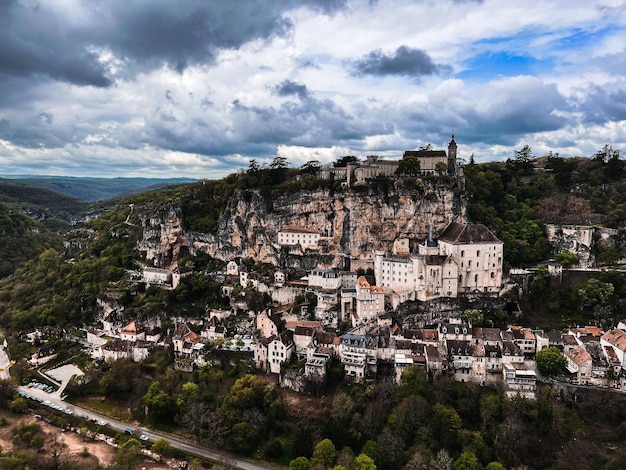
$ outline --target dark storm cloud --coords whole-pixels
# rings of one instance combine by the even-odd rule
[[[300,99],[304,99],[308,96],[308,92],[307,87],[303,84],[298,83],[290,80],[285,80],[282,82],[273,89],[274,93],[280,96],[288,96],[297,95]]]
[[[380,76],[389,75],[416,76],[430,75],[442,73],[447,73],[452,70],[450,66],[445,65],[435,64],[427,53],[420,49],[414,49],[404,45],[398,48],[393,54],[386,55],[380,50],[373,51],[364,57],[354,62],[353,66],[355,75],[376,75]]]
[[[345,1],[331,0],[320,2],[308,0],[274,1],[239,0],[235,1],[210,0],[199,2],[188,0],[146,0],[130,2],[123,0],[108,0],[104,2],[82,2],[78,11],[62,11],[50,5],[32,7],[17,0],[5,0],[0,3],[0,78],[42,76],[78,85],[110,86],[115,78],[131,78],[139,71],[159,67],[164,63],[181,73],[189,65],[213,63],[219,49],[235,49],[253,40],[264,40],[287,34],[292,28],[290,21],[283,16],[286,11],[301,6],[305,6],[329,14],[345,7]],[[108,50],[124,64],[113,69],[99,54]]]
[[[5,79],[12,76],[24,77],[42,75],[58,80],[70,82],[78,85],[109,86],[111,82],[105,75],[105,71],[94,55],[86,50],[83,44],[79,44],[77,35],[53,13],[47,12],[38,7],[34,8],[25,7],[16,0],[7,0],[0,3],[0,78]]]
[[[580,109],[584,114],[584,121],[593,124],[602,124],[611,121],[617,121],[626,120],[626,92],[622,89],[613,91],[609,91],[602,87],[596,86],[586,98],[584,102],[580,105]]]

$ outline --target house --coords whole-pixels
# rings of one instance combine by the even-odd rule
[[[172,288],[175,289],[180,283],[182,279],[191,276],[193,273],[192,269],[186,266],[177,266],[172,272],[171,278],[172,282]]]
[[[332,356],[339,356],[340,352],[341,338],[337,336],[335,332],[325,331],[316,333],[317,349],[323,349]]]
[[[455,380],[463,382],[473,380],[470,376],[473,366],[473,349],[470,340],[446,340],[446,347],[448,352],[449,366],[453,369]]]
[[[86,338],[87,344],[88,342],[91,348],[96,347],[98,348],[106,343],[108,339],[107,339],[102,331],[92,328],[88,328]]]
[[[259,283],[261,279],[259,274],[254,272],[249,272],[247,269],[243,268],[239,272],[240,284],[244,289],[250,287],[254,289],[258,289]]]
[[[381,288],[371,284],[366,276],[359,276],[356,287],[356,306],[355,311],[351,318],[353,327],[367,323],[378,318],[378,316],[384,313],[384,294]]]
[[[443,322],[438,325],[439,338],[440,337],[442,341],[455,340],[459,340],[468,341],[472,339],[472,328],[469,324],[465,323],[449,323]]]
[[[575,381],[580,384],[589,384],[592,378],[592,357],[584,348],[580,347],[576,348],[572,348],[565,352],[565,357],[568,359],[567,368],[569,372],[575,375]]]
[[[238,276],[239,274],[239,267],[238,263],[233,260],[232,260],[227,263],[226,268],[226,272],[227,276]]]
[[[310,273],[308,277],[308,283],[309,287],[317,287],[323,289],[336,290],[340,288],[342,284],[342,279],[341,275],[338,271],[327,269],[315,268]]]
[[[226,336],[227,330],[221,323],[217,316],[211,316],[209,320],[205,322],[201,331],[200,334],[203,339],[210,341],[214,341],[219,338],[223,339],[227,337]]]
[[[33,353],[28,361],[32,365],[38,367],[48,362],[57,357],[57,353],[54,348],[46,347],[41,347]]]
[[[402,353],[396,353],[393,358],[394,370],[394,379],[397,384],[402,383],[402,375],[406,369],[412,366],[416,366],[423,370],[426,370],[426,359],[425,354],[419,355],[410,354]],[[426,346],[421,345],[423,349]]]
[[[295,351],[300,359],[308,356],[307,351],[310,349],[315,350],[315,345],[316,329],[312,327],[302,326],[296,326],[293,332],[293,339],[295,347]]]
[[[293,340],[293,332],[288,329],[277,336],[269,343],[267,351],[267,361],[269,365],[270,372],[273,373],[279,374],[281,369],[281,365],[290,361],[295,349],[295,344]]]
[[[478,344],[494,346],[502,344],[501,330],[497,328],[474,327],[472,332],[473,336],[474,343]]]
[[[535,399],[536,387],[536,373],[534,369],[523,363],[508,363],[503,365],[503,382],[506,395],[510,398],[514,398],[515,396],[519,396],[530,399]]]
[[[625,360],[626,358],[626,332],[616,328],[602,335],[600,339],[600,343],[607,353],[607,359],[611,362],[611,356],[616,357],[623,370],[626,366]],[[608,352],[610,349],[612,353]]]
[[[445,351],[438,346],[430,345],[426,345],[425,350],[426,355],[427,367],[428,371],[434,376],[440,376],[443,372],[448,370],[448,364],[447,355]]]
[[[152,267],[145,267],[142,274],[143,280],[147,286],[153,285],[162,286],[172,286],[172,273],[167,269]]]
[[[145,340],[152,343],[156,343],[161,339],[162,331],[160,327],[154,327],[152,328],[146,328],[145,333]]]
[[[494,345],[488,344],[484,344],[485,376],[484,383],[493,384],[497,383],[501,380],[501,376],[503,364],[501,346],[498,344]]]
[[[140,362],[148,358],[151,350],[154,346],[154,343],[144,340],[139,340],[132,342],[132,360],[135,362]]]
[[[502,344],[502,364],[524,363],[524,355],[517,345],[513,341],[509,340],[504,340]]]
[[[122,359],[128,359],[132,357],[132,344],[131,342],[119,339],[108,340],[100,349],[98,357],[103,359],[107,362],[113,362]]]
[[[324,384],[326,381],[326,376],[328,365],[330,362],[331,355],[320,352],[316,352],[309,355],[306,359],[304,371],[305,373],[305,377],[316,384]]]
[[[271,310],[267,309],[257,315],[256,320],[256,328],[259,332],[260,336],[264,338],[267,338],[271,336],[277,336],[281,332],[283,328],[282,315],[278,314],[272,315]]]
[[[310,248],[316,248],[320,239],[320,231],[302,226],[284,226],[278,233],[278,245],[300,245],[303,249]]]
[[[253,351],[253,360],[254,364],[257,369],[262,370],[266,373],[269,373],[268,351],[269,345],[276,337],[276,335],[273,335],[268,338],[263,338],[255,344]]]
[[[534,332],[529,328],[523,328],[519,326],[511,326],[506,330],[512,334],[513,340],[522,352],[526,358],[530,358],[535,356],[536,350],[536,338]]]
[[[146,330],[145,326],[140,323],[136,321],[132,321],[129,323],[120,330],[120,339],[127,341],[134,342],[146,339]]]
[[[193,354],[193,347],[200,342],[200,336],[191,329],[189,323],[182,323],[177,325],[176,326],[172,338],[173,349],[176,355],[186,357],[191,357]]]
[[[441,254],[450,255],[458,266],[458,293],[479,292],[494,295],[498,295],[502,285],[503,243],[495,235],[482,224],[464,224],[452,221],[444,230],[437,240]]]
[[[341,336],[340,354],[341,358],[341,362],[344,367],[344,372],[347,378],[356,382],[363,382],[367,376],[371,366],[376,366],[376,338],[366,334],[362,334],[349,332]]]

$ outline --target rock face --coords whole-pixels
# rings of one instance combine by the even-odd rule
[[[278,198],[270,209],[258,192],[242,191],[232,197],[221,217],[216,234],[194,233],[185,231],[180,208],[174,206],[156,209],[142,216],[143,237],[138,246],[156,266],[167,267],[175,266],[179,258],[186,254],[204,252],[217,259],[228,260],[238,257],[249,257],[279,266],[309,269],[315,266],[347,268],[347,259],[372,259],[375,249],[390,252],[396,239],[424,240],[428,237],[431,220],[435,237],[453,219],[466,221],[465,203],[452,186],[430,186],[419,189],[391,188],[383,194],[377,194],[371,189],[348,190],[334,194],[324,190],[302,192]],[[278,231],[287,226],[300,226],[318,230],[322,236],[317,248],[304,251],[298,246],[287,247],[278,245]]]

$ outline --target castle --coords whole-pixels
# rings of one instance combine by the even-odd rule
[[[384,160],[374,155],[366,156],[366,161],[362,163],[358,162],[349,163],[344,167],[321,168],[316,175],[321,179],[333,179],[337,181],[345,181],[348,186],[363,184],[368,180],[382,175],[388,177],[396,175],[400,160]],[[444,150],[433,150],[429,146],[415,150],[408,150],[404,152],[403,157],[414,157],[420,162],[420,172],[424,174],[438,174],[444,164],[448,175],[457,175],[457,146],[453,133],[448,146],[448,153]]]

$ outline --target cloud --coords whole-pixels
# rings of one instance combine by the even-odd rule
[[[186,0],[175,2],[168,0],[111,0],[95,3],[85,0],[78,0],[67,5],[46,3],[33,6],[18,0],[6,0],[0,3],[0,77],[22,76],[42,76],[82,86],[109,87],[119,78],[133,78],[141,71],[158,68],[165,64],[180,73],[191,65],[213,64],[220,50],[236,49],[249,42],[283,36],[292,31],[293,25],[283,13],[298,7],[304,7],[330,15],[344,8],[346,2],[341,0],[313,1],[308,0],[274,1],[239,0],[235,2],[208,0],[201,2]]]
[[[288,96],[297,95],[300,99],[304,99],[308,97],[308,91],[306,86],[302,84],[289,80],[285,80],[278,85],[273,88],[273,92],[279,96]]]
[[[393,54],[387,55],[380,50],[372,51],[364,57],[354,62],[353,66],[355,75],[375,75],[379,76],[396,75],[417,77],[425,75],[442,74],[451,72],[451,66],[445,65],[435,64],[427,53],[420,49],[414,49],[404,45],[399,47]]]
[[[613,121],[622,121],[626,120],[626,91],[622,88],[611,91],[605,87],[594,86],[584,100],[580,105],[580,109],[584,114],[584,121],[593,124],[600,124]]]

